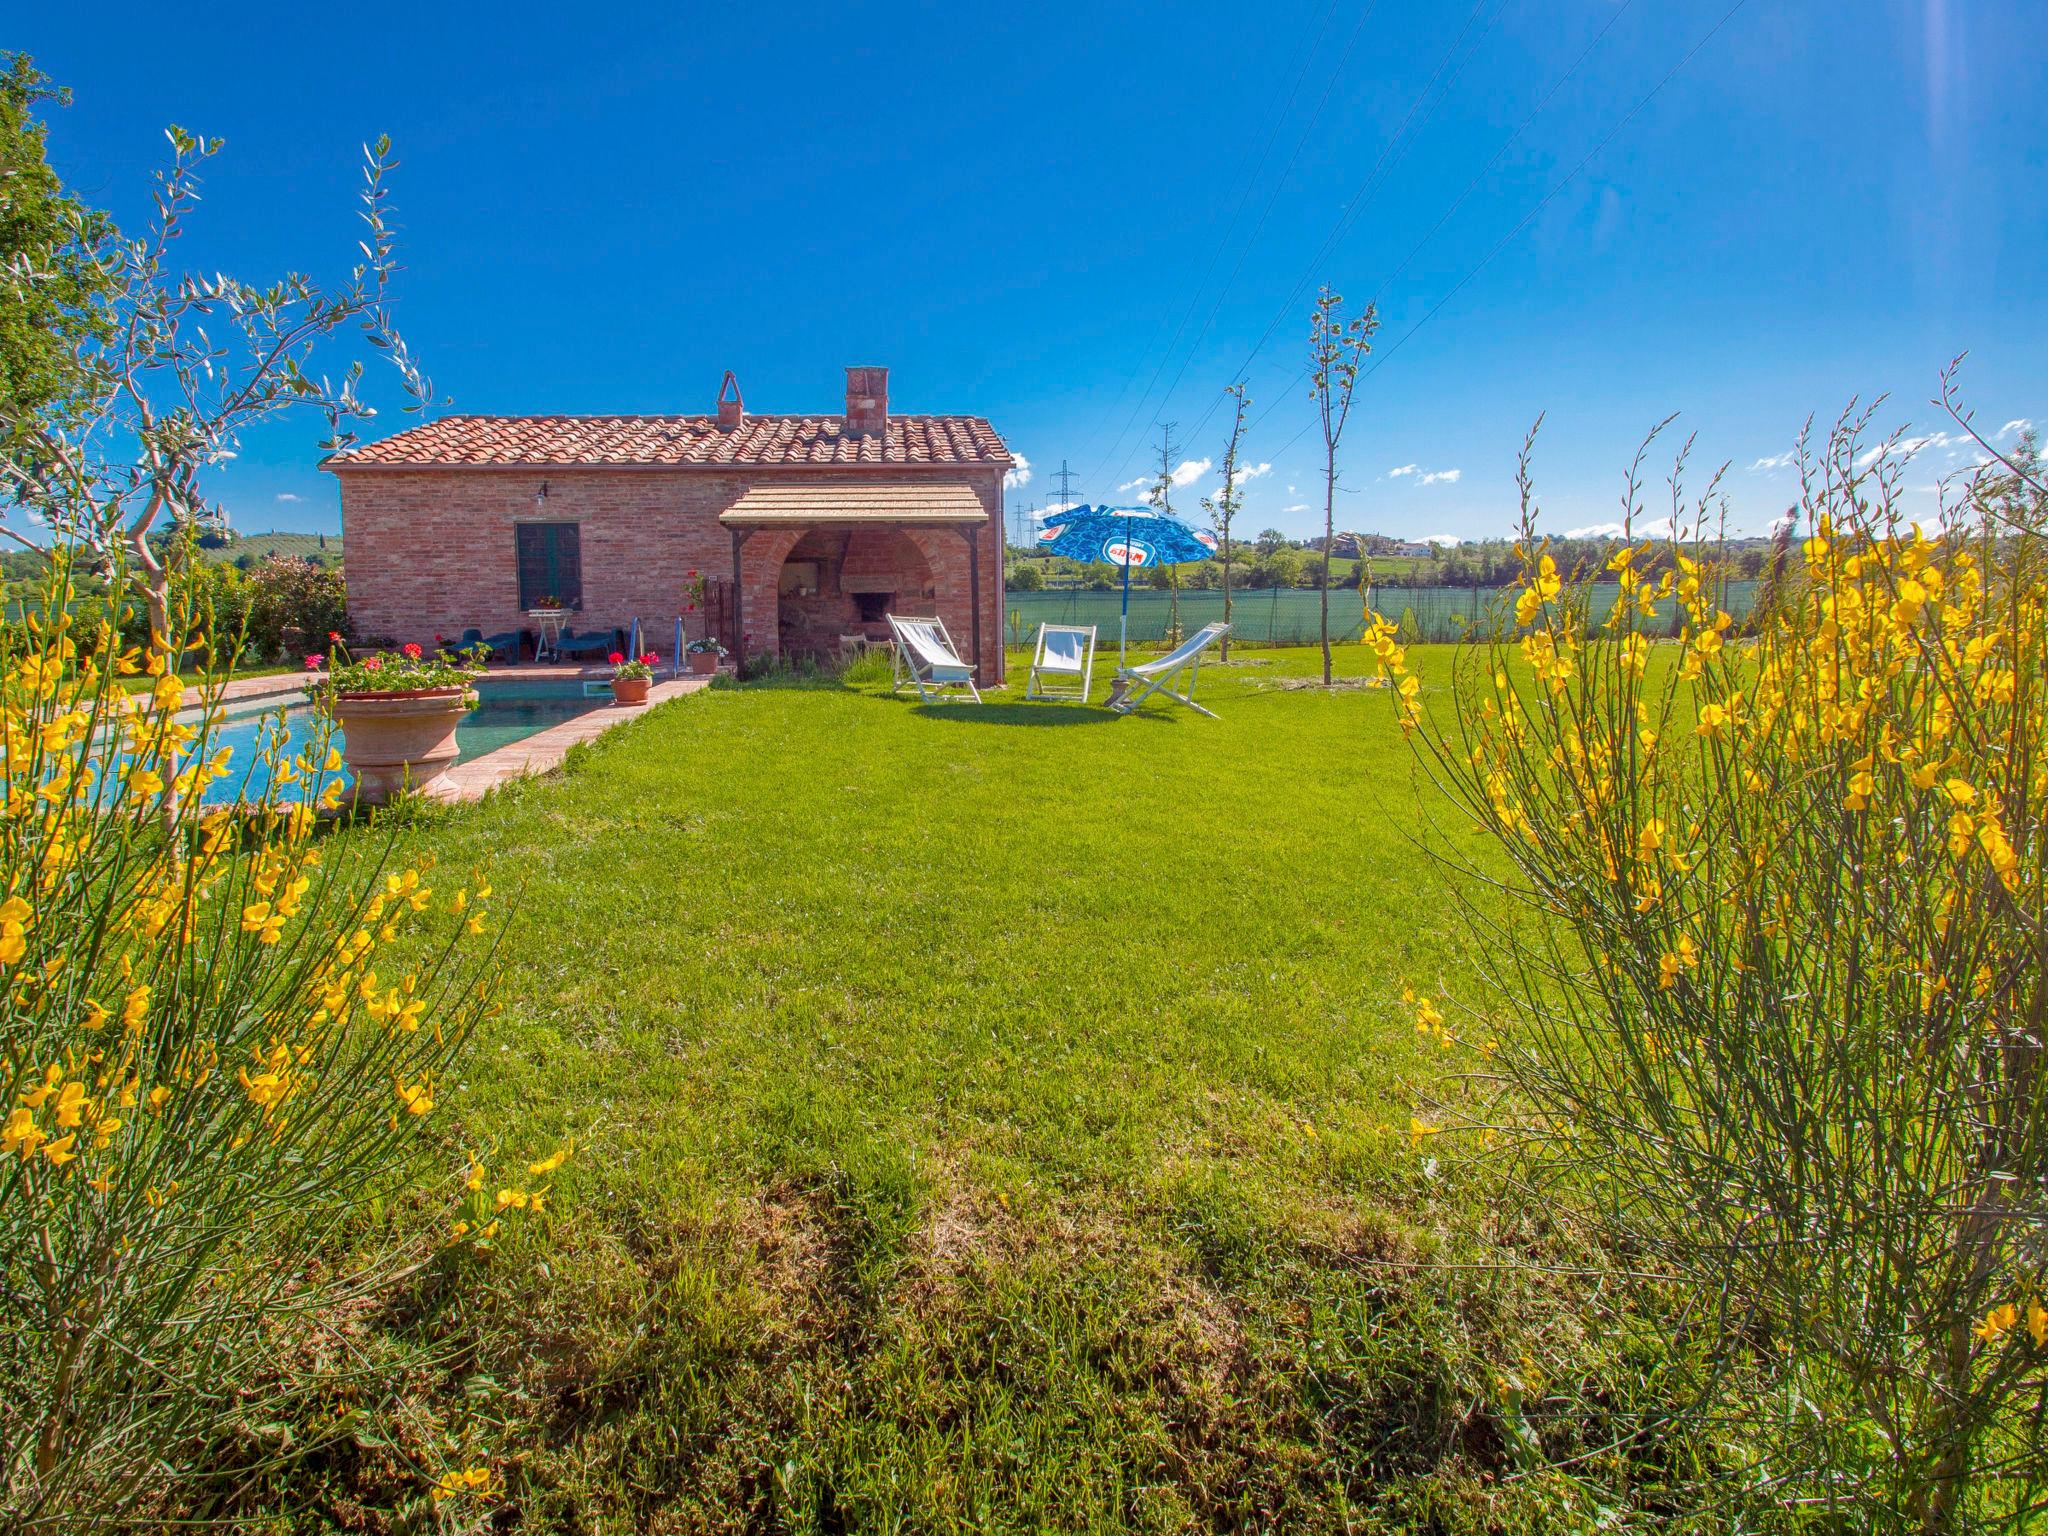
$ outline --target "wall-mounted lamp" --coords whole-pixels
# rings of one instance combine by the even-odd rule
[[[548,483],[544,480],[536,493],[535,504],[537,513],[544,513],[549,493]]]

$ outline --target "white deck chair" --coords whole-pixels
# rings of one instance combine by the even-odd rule
[[[973,679],[975,667],[962,661],[942,621],[937,618],[903,618],[892,614],[886,616],[895,638],[892,691],[899,691],[906,681],[916,686],[922,702],[942,701],[960,697],[944,690],[963,687],[977,704],[982,701]]]
[[[1155,661],[1119,669],[1107,707],[1120,714],[1128,714],[1155,691],[1210,718],[1218,718],[1213,712],[1196,703],[1192,697],[1203,652],[1228,632],[1228,624],[1216,623],[1204,627],[1189,637],[1167,655]],[[1167,684],[1182,673],[1188,675],[1184,692],[1177,692]]]
[[[1097,633],[1096,626],[1076,626],[1041,623],[1027,685],[1027,698],[1086,699],[1092,682],[1092,665]],[[1079,679],[1078,692],[1071,685],[1071,679]]]

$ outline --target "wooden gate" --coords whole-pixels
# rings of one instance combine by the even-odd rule
[[[691,626],[694,635],[711,636],[721,641],[728,651],[736,650],[739,642],[734,585],[731,579],[706,576],[704,580],[704,597],[701,616],[702,626]]]

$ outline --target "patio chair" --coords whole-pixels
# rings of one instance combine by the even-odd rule
[[[492,657],[506,656],[513,662],[517,663],[523,631],[515,630],[487,636],[480,628],[471,627],[464,630],[457,644],[456,649],[466,651],[475,646],[482,645]]]
[[[602,657],[619,648],[617,631],[589,632],[580,635],[565,627],[553,648],[560,657]]]
[[[1203,653],[1228,632],[1228,624],[1216,623],[1202,628],[1165,656],[1155,661],[1119,669],[1106,707],[1121,715],[1128,714],[1154,692],[1163,692],[1166,697],[1213,719],[1214,713],[1195,702],[1192,696]],[[1182,673],[1186,673],[1185,692],[1177,692],[1168,684]]]
[[[906,681],[916,686],[922,702],[942,701],[959,697],[944,690],[964,688],[977,704],[982,700],[973,680],[974,666],[963,662],[942,621],[937,618],[904,618],[891,614],[886,616],[895,638],[892,692],[899,691]]]
[[[1027,698],[1086,699],[1092,682],[1092,665],[1097,633],[1096,627],[1041,623],[1027,685]],[[1072,686],[1073,679],[1079,679],[1078,691]]]

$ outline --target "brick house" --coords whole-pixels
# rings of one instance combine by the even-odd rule
[[[350,616],[358,634],[395,642],[532,627],[526,611],[552,596],[570,605],[577,631],[643,626],[643,635],[666,653],[680,613],[693,640],[710,632],[742,656],[832,654],[843,636],[888,637],[884,614],[939,615],[987,684],[1003,680],[1002,479],[1013,462],[997,432],[982,417],[889,414],[886,368],[848,367],[844,415],[748,415],[729,371],[711,416],[449,416],[324,460],[340,481]],[[706,600],[687,614],[690,571],[705,578]]]

